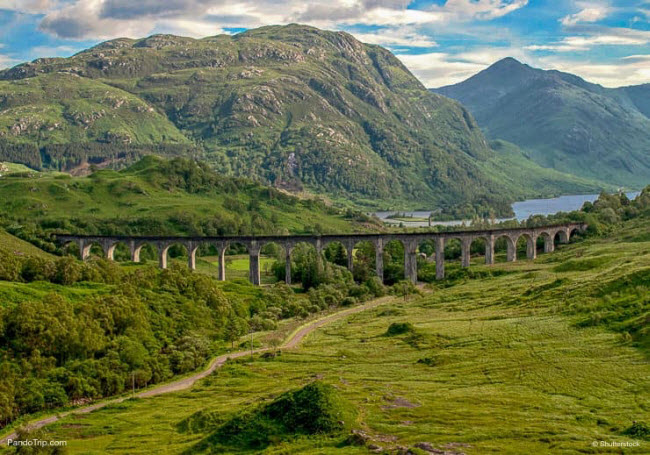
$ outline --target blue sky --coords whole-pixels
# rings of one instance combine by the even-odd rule
[[[591,1],[571,0],[232,0],[0,0],[0,68],[41,57],[67,56],[107,39],[126,36],[135,38],[157,33],[170,33],[198,37],[235,32],[264,25],[299,22],[327,29],[348,31],[363,41],[388,47],[430,88],[461,81],[501,58],[511,56],[533,66],[572,72],[588,80],[612,87],[650,82],[650,0]]]

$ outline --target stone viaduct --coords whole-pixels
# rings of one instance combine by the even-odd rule
[[[527,259],[535,259],[537,251],[537,239],[541,236],[544,240],[544,252],[554,252],[556,235],[561,243],[568,243],[571,234],[576,231],[584,231],[588,225],[581,223],[566,224],[531,228],[481,230],[429,233],[425,232],[409,233],[318,235],[252,236],[194,237],[131,236],[107,236],[57,235],[57,242],[64,244],[77,243],[82,259],[87,259],[90,255],[90,250],[93,245],[99,245],[108,259],[112,261],[116,246],[121,243],[126,245],[130,250],[132,262],[139,262],[142,247],[147,244],[155,246],[158,251],[160,268],[167,268],[168,250],[173,245],[182,245],[188,250],[190,270],[196,269],[196,252],[201,245],[214,245],[218,251],[218,278],[225,281],[225,254],[230,244],[242,244],[247,248],[250,259],[249,264],[249,280],[256,285],[260,285],[260,251],[266,244],[274,243],[284,248],[286,255],[286,282],[291,283],[291,252],[295,245],[303,242],[313,245],[319,254],[331,242],[339,242],[346,248],[348,268],[353,270],[353,250],[358,242],[371,242],[375,247],[375,268],[377,276],[383,280],[383,247],[390,241],[400,241],[404,247],[405,279],[417,282],[417,248],[423,241],[433,241],[435,245],[436,279],[444,279],[444,251],[446,242],[453,239],[459,239],[461,246],[461,263],[463,267],[470,267],[470,248],[473,241],[483,238],[485,245],[485,262],[489,265],[494,264],[494,253],[495,241],[504,237],[507,245],[507,261],[517,261],[517,242],[523,236],[527,241]]]

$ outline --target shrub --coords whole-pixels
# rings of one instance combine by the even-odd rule
[[[248,449],[263,449],[273,442],[285,440],[295,435],[335,434],[342,433],[354,420],[356,412],[352,406],[339,396],[335,388],[319,381],[315,381],[298,390],[287,392],[270,403],[255,410],[238,414],[223,425],[208,439],[208,443]]]
[[[394,336],[409,333],[415,332],[415,328],[411,323],[407,322],[400,323],[392,323],[387,330],[386,336]]]
[[[641,439],[650,440],[650,427],[643,422],[635,422],[623,432],[623,434]]]

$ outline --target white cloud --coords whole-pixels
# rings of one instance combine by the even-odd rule
[[[512,1],[502,0],[447,0],[444,5],[431,7],[432,11],[439,12],[445,14],[452,20],[466,21],[471,20],[489,20],[504,16],[512,12],[524,7],[528,4],[528,0],[516,0]]]
[[[592,35],[566,37],[560,41],[554,43],[541,45],[529,45],[525,47],[527,50],[538,51],[542,50],[560,52],[586,51],[595,46],[641,46],[650,43],[650,31],[646,31],[626,28],[608,28],[605,27],[596,29]]]
[[[103,2],[102,0],[80,1],[49,13],[40,23],[40,30],[56,35],[61,38],[72,39],[83,39],[87,38],[106,39],[120,36],[133,37],[149,33],[153,28],[153,24],[141,20],[123,21],[99,18]]]
[[[454,54],[442,52],[435,52],[416,55],[400,54],[396,55],[422,82],[426,87],[435,88],[460,82],[470,77],[499,60],[508,57],[513,57],[523,61],[528,60],[528,56],[520,48],[479,48],[471,51]]]
[[[227,33],[223,28],[209,21],[191,20],[180,19],[178,20],[163,20],[156,23],[156,27],[167,33],[197,38]]]
[[[61,45],[63,46],[37,46],[30,49],[30,53],[37,57],[45,56],[52,57],[67,57],[73,54],[82,50],[81,48],[73,46]]]
[[[633,55],[627,56],[622,58],[622,60],[627,61],[645,61],[650,62],[650,54],[635,54],[637,55]]]
[[[6,55],[0,54],[0,69],[3,69],[11,67],[19,63],[19,61],[10,57]]]
[[[575,14],[565,16],[559,21],[564,25],[573,25],[586,22],[591,23],[596,22],[603,19],[609,15],[610,8],[603,6],[594,6],[585,8]]]
[[[250,28],[265,25],[299,22],[325,28],[366,25],[392,27],[443,24],[457,21],[488,20],[505,15],[526,5],[529,0],[449,0],[443,5],[409,9],[410,0],[312,0],[308,2],[301,0],[165,0],[76,0],[63,4],[47,3],[59,6],[51,6],[41,24],[41,29],[57,36],[70,39],[99,39],[122,36],[144,35],[153,29],[188,30],[197,35],[204,31],[209,35],[225,27],[239,27]],[[41,8],[48,2],[64,0],[26,0],[33,2],[42,3]],[[18,3],[17,0],[0,0],[6,2]]]
[[[14,11],[26,13],[39,14],[46,13],[56,8],[59,3],[57,0],[0,0],[0,9],[4,9]]]
[[[436,47],[437,43],[429,37],[419,33],[412,27],[397,27],[384,29],[371,33],[352,33],[357,39],[365,43],[371,44],[375,44],[393,48],[399,46],[403,46],[409,48],[425,48]]]
[[[601,63],[590,61],[578,61],[560,59],[555,57],[544,57],[539,59],[540,65],[547,69],[554,69],[578,75],[588,81],[600,84],[606,87],[618,87],[622,86],[644,84],[650,82],[650,55],[632,55],[634,56],[625,57],[611,63]]]
[[[485,65],[468,62],[458,61],[453,61],[453,56],[448,53],[438,52],[415,55],[396,55],[413,73],[426,87],[433,88],[451,84],[464,80],[485,68]]]

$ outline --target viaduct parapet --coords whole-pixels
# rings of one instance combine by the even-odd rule
[[[250,259],[249,264],[249,279],[253,284],[260,285],[260,252],[266,244],[274,243],[284,248],[286,255],[286,282],[291,284],[291,251],[299,243],[307,243],[313,245],[319,254],[330,243],[339,242],[346,248],[348,268],[353,270],[353,251],[358,242],[371,242],[375,250],[375,268],[377,276],[383,280],[383,248],[390,241],[400,241],[404,247],[405,278],[413,282],[417,282],[417,248],[423,241],[434,241],[435,247],[436,279],[444,279],[444,256],[445,244],[452,239],[460,240],[461,247],[461,263],[463,267],[470,267],[470,248],[473,241],[483,238],[485,245],[485,262],[489,265],[494,264],[494,254],[495,242],[504,237],[507,245],[507,261],[517,261],[517,244],[520,238],[525,237],[527,244],[527,259],[535,259],[537,252],[537,241],[541,236],[544,240],[544,253],[554,252],[556,235],[561,243],[568,243],[571,235],[576,231],[583,231],[588,227],[584,222],[531,228],[524,228],[425,233],[355,234],[325,235],[243,236],[199,237],[141,236],[109,236],[57,235],[57,241],[62,244],[77,243],[82,260],[86,260],[90,255],[90,250],[93,245],[100,245],[107,259],[112,260],[116,246],[121,243],[129,248],[132,262],[140,262],[140,250],[147,244],[157,247],[159,257],[159,266],[166,269],[168,262],[168,249],[174,245],[183,245],[188,251],[190,269],[196,269],[196,255],[198,248],[204,245],[213,245],[218,250],[218,278],[225,281],[225,253],[230,245],[241,244],[247,248]]]

